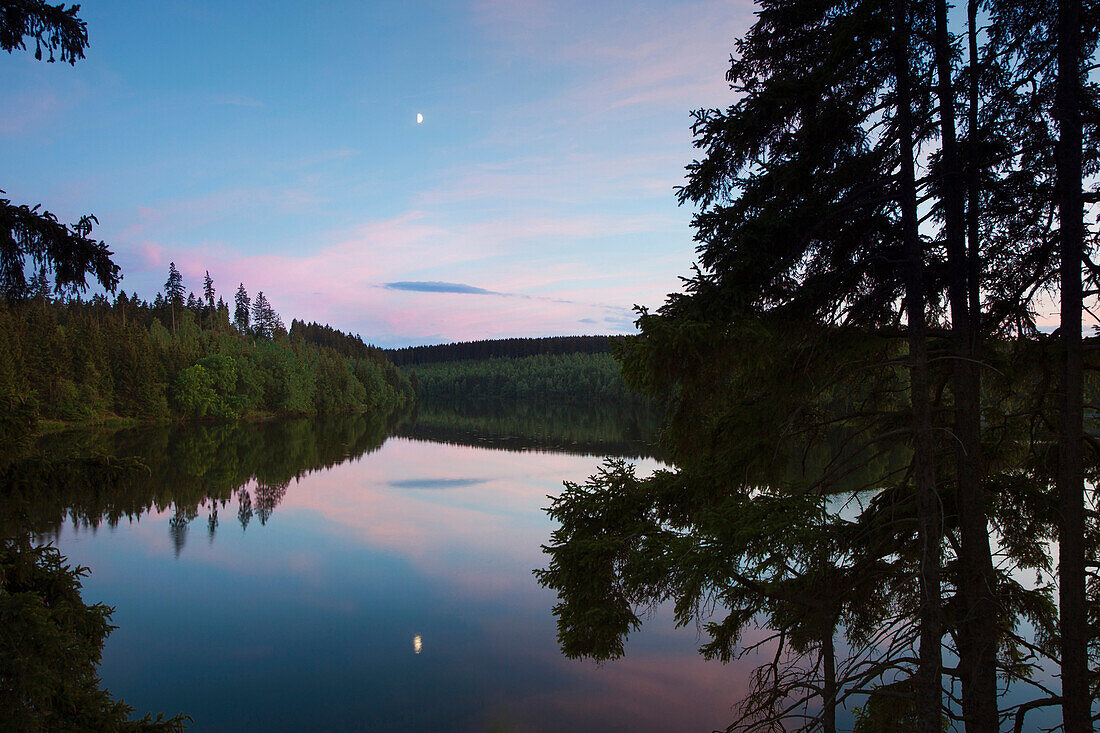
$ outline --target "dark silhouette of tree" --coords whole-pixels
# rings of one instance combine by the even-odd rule
[[[1063,725],[1067,731],[1092,730],[1093,684],[1088,670],[1089,614],[1086,589],[1086,532],[1084,490],[1084,467],[1082,319],[1083,296],[1082,269],[1086,252],[1082,185],[1084,181],[1083,150],[1084,97],[1082,81],[1095,66],[1085,66],[1082,25],[1085,20],[1082,0],[1058,0],[1055,32],[1057,79],[1054,115],[1059,130],[1056,147],[1059,236],[1060,331],[1063,350],[1062,385],[1057,485],[1059,512],[1059,583]],[[1095,20],[1090,24],[1090,34],[1095,34]]]
[[[34,299],[38,300],[40,306],[45,307],[47,300],[49,297],[51,289],[45,266],[40,266],[31,283],[31,294]]]
[[[35,42],[35,58],[41,61],[43,47],[49,55],[46,61],[53,63],[55,59],[75,65],[76,59],[83,59],[88,42],[86,23],[76,16],[81,6],[75,4],[67,8],[63,4],[51,5],[41,0],[6,0],[0,3],[0,48],[10,53],[17,49],[25,50],[28,37]]]
[[[102,690],[96,672],[105,639],[114,627],[109,623],[114,609],[102,604],[87,605],[80,596],[81,580],[87,573],[87,568],[72,567],[54,546],[32,546],[26,539],[0,539],[0,613],[5,629],[0,644],[0,728],[13,731],[58,730],[145,731],[181,731],[190,719],[184,716],[132,719],[133,708]]]
[[[24,298],[30,293],[30,286],[26,279],[25,270],[28,257],[38,270],[43,267],[52,273],[55,291],[59,293],[82,293],[88,286],[87,278],[90,274],[107,290],[114,290],[120,279],[120,269],[111,259],[112,253],[104,243],[91,238],[92,225],[99,222],[92,216],[86,216],[73,225],[62,224],[49,211],[39,211],[38,206],[15,205],[5,198],[0,198],[0,294],[13,301]]]
[[[937,733],[942,727],[942,667],[941,640],[943,632],[941,569],[942,520],[933,459],[931,402],[927,346],[926,303],[927,299],[923,269],[924,253],[919,233],[916,175],[916,144],[910,39],[914,31],[909,2],[905,0],[893,0],[891,21],[892,31],[890,45],[896,93],[896,134],[900,161],[898,203],[900,208],[906,279],[905,298],[908,332],[910,387],[912,411],[914,489],[916,494],[918,535],[920,544],[920,606],[919,615],[920,633],[918,670],[914,676],[918,729],[922,733]]]
[[[272,338],[279,332],[284,330],[281,320],[261,290],[257,295],[252,308],[253,331],[258,338]]]
[[[215,302],[214,298],[216,293],[213,281],[208,270],[205,272],[203,286],[203,295],[207,306],[213,309],[215,306]]]
[[[242,283],[240,283],[234,298],[235,309],[234,314],[234,322],[239,333],[243,335],[250,333],[251,302],[249,296]]]
[[[869,709],[898,694],[918,730],[938,732],[960,698],[943,694],[942,675],[962,682],[961,710],[968,731],[995,731],[998,724],[996,673],[1025,682],[1035,654],[1057,657],[1047,639],[1088,649],[1089,615],[1066,622],[1056,636],[1048,587],[1024,588],[1004,567],[1048,569],[1052,562],[1041,540],[1061,521],[1069,555],[1083,558],[1070,584],[1084,614],[1088,611],[1084,570],[1095,554],[1084,525],[1052,512],[1053,466],[1074,466],[1073,501],[1080,499],[1081,432],[1065,437],[1082,408],[1080,373],[1067,366],[1063,380],[1047,368],[1054,351],[1034,338],[1034,296],[1057,285],[1059,261],[1081,287],[1081,272],[1100,273],[1080,251],[1057,253],[1052,124],[1054,39],[1052,6],[1045,3],[968,3],[963,34],[951,33],[947,4],[891,0],[887,2],[763,2],[754,27],[739,42],[727,76],[739,99],[730,109],[698,111],[693,132],[704,156],[690,165],[680,201],[694,203],[700,270],[656,314],[640,313],[641,338],[627,342],[621,356],[630,383],[665,401],[670,417],[662,441],[676,467],[671,478],[637,481],[606,470],[553,508],[564,527],[551,546],[552,566],[542,578],[560,592],[560,638],[578,653],[604,655],[629,630],[631,605],[674,598],[687,621],[693,585],[679,585],[702,567],[721,569],[705,592],[732,611],[714,630],[734,639],[750,607],[783,633],[812,629],[820,662],[797,681],[765,667],[753,710],[782,726],[783,694],[813,689],[820,699],[820,726],[831,731],[835,696],[872,682],[881,688]],[[758,464],[778,463],[792,441],[806,440],[805,455],[843,445],[835,465],[856,471],[865,464],[849,460],[901,433],[909,436],[908,473],[877,478],[873,506],[859,499],[862,540],[842,546],[830,521],[800,524],[798,514],[742,526],[748,503],[718,514],[729,526],[708,526],[707,508],[778,492],[794,507],[811,490],[840,504],[843,490],[754,473]],[[838,593],[842,605],[860,597],[856,576],[844,572],[847,553],[860,555],[906,605],[899,637],[919,651],[877,681],[835,675],[829,624],[788,608],[776,618],[778,596],[751,586],[799,581]],[[850,328],[887,343],[879,360],[844,358],[849,368],[888,372],[904,364],[908,378],[857,404],[822,405],[811,378],[815,350],[834,350]],[[743,551],[673,561],[684,533],[699,532],[704,549],[739,531],[777,532],[774,564],[761,571]],[[1059,121],[1069,106],[1094,111],[1094,84],[1081,89],[1091,67],[1096,13],[1086,9],[1068,26],[1087,39],[1059,68],[1076,65],[1076,92],[1059,94]],[[754,347],[758,331],[770,339],[759,355],[793,337],[803,343],[792,352],[807,361],[784,382],[729,353]],[[815,532],[841,554],[793,566],[787,532]],[[1079,341],[1081,302],[1071,285],[1067,291],[1075,317],[1063,330]],[[1056,188],[1081,193],[1081,173],[1098,169],[1087,161]],[[997,528],[1004,564],[993,567],[989,544],[989,517]],[[1094,157],[1095,143],[1079,137],[1064,149]],[[909,393],[904,431],[895,398],[902,388]],[[1035,624],[1034,642],[1016,631],[1021,615]],[[959,665],[944,668],[940,648],[946,642]],[[978,375],[979,360],[993,368],[989,386]],[[721,596],[724,585],[738,586],[749,596]],[[964,35],[969,53],[965,68],[956,53]],[[1059,213],[1080,210],[1080,199],[1059,204]],[[852,433],[842,441],[825,437],[841,426]],[[627,543],[653,538],[646,555]],[[1051,458],[1061,428],[1063,460]],[[591,561],[584,579],[568,573]],[[776,567],[806,570],[779,578]],[[1076,407],[1054,407],[1053,394]],[[831,388],[862,394],[849,383]],[[758,435],[744,435],[745,420]]]
[[[246,531],[253,514],[252,502],[251,497],[247,489],[242,488],[237,492],[238,506],[238,519],[242,527],[242,531]]]
[[[176,334],[176,320],[175,313],[177,308],[182,308],[184,304],[183,296],[184,292],[184,288],[181,274],[171,261],[168,276],[164,285],[165,297],[171,311],[171,318],[172,332]]]

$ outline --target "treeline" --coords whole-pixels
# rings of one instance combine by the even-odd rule
[[[498,339],[401,348],[385,351],[393,363],[399,366],[470,360],[480,360],[504,357],[516,358],[534,356],[578,353],[587,354],[610,354],[614,340],[622,337],[604,336],[561,336],[559,337]]]
[[[609,353],[565,353],[515,357],[502,357],[479,360],[451,361],[423,364],[403,368],[417,388],[420,399],[429,402],[462,400],[471,403],[506,400],[581,405],[597,403],[621,405],[646,405],[645,399],[629,390],[621,377],[619,365]]]
[[[365,343],[360,336],[342,332],[329,326],[313,322],[307,323],[293,319],[289,334],[291,340],[297,340],[330,349],[346,357],[361,359],[372,359],[380,361],[390,361],[385,350]]]
[[[0,303],[0,401],[8,408],[6,419],[33,425],[37,419],[72,421],[117,417],[144,419],[165,418],[231,419],[254,413],[295,414],[365,411],[387,414],[409,407],[416,398],[412,386],[377,349],[355,348],[347,337],[337,346],[319,345],[314,337],[327,331],[316,324],[295,335],[288,334],[262,292],[251,302],[242,285],[238,290],[233,323],[223,300],[217,300],[208,274],[204,298],[184,297],[173,266],[168,280],[168,296],[158,294],[152,303],[120,291],[113,301],[99,295],[87,301],[51,299],[44,284],[30,300]]]

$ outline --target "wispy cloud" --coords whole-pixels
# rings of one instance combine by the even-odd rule
[[[438,281],[400,281],[384,283],[383,287],[392,290],[398,290],[416,292],[464,294],[497,295],[502,294],[482,288],[460,283],[453,283]]]

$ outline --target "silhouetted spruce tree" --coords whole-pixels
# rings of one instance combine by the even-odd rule
[[[207,269],[204,276],[203,291],[205,301],[208,307],[214,308],[215,304],[214,297],[216,292],[215,290],[213,281]]]
[[[279,332],[284,330],[281,320],[261,290],[257,295],[253,305],[253,328],[256,335],[261,338],[272,338]]]
[[[627,353],[639,353],[636,379],[653,384],[647,369],[669,370],[661,380],[692,393],[685,385],[705,382],[720,354],[709,350],[711,329],[731,328],[764,315],[800,324],[806,334],[844,325],[883,327],[899,323],[898,301],[903,294],[908,322],[912,435],[915,449],[910,489],[916,493],[918,530],[920,662],[914,678],[923,730],[936,730],[940,723],[940,525],[933,469],[928,371],[924,329],[927,288],[923,274],[924,246],[917,231],[916,146],[928,128],[928,96],[910,80],[926,72],[928,49],[918,39],[929,37],[930,18],[908,4],[764,2],[755,25],[741,41],[727,77],[742,98],[727,111],[705,110],[696,114],[696,145],[707,152],[705,159],[691,163],[680,200],[700,207],[694,223],[703,268],[689,284],[689,294],[672,297],[656,316],[642,315],[643,337]],[[825,730],[832,730],[838,683],[833,678],[822,696]],[[835,628],[819,627],[823,665]],[[697,335],[697,343],[663,335],[678,328]],[[738,492],[737,472],[728,484],[718,483],[714,490]],[[790,419],[800,411],[792,405],[792,413],[777,409],[772,419]],[[883,494],[911,507],[896,490]],[[853,587],[833,586],[838,593],[855,592]],[[675,403],[686,410],[683,395]]]
[[[996,731],[998,726],[996,664],[997,628],[987,620],[996,615],[995,576],[990,549],[982,471],[980,380],[977,344],[977,313],[972,311],[974,292],[981,292],[967,252],[965,176],[959,148],[955,109],[958,104],[955,77],[956,57],[954,40],[948,26],[947,0],[935,0],[934,49],[940,151],[937,190],[947,262],[947,291],[955,359],[953,365],[954,433],[957,438],[955,487],[960,535],[958,555],[961,577],[958,587],[965,611],[961,615],[962,628],[958,634],[964,715],[969,730]]]
[[[691,393],[710,406],[698,419],[727,415],[714,436],[696,436],[683,418],[664,434],[673,441],[679,429],[692,439],[725,441],[737,451],[734,423],[744,416],[715,404],[722,361],[712,342],[714,332],[766,314],[810,326],[855,326],[893,332],[898,324],[906,325],[914,448],[913,479],[917,536],[894,535],[889,546],[919,551],[921,659],[911,684],[891,694],[917,694],[921,730],[940,730],[940,639],[946,627],[959,647],[963,705],[968,730],[996,730],[996,650],[1026,643],[1011,631],[1020,612],[1038,618],[1047,612],[1043,592],[1031,593],[990,563],[980,425],[979,334],[1007,333],[1029,323],[1032,295],[1053,281],[1050,218],[1053,200],[1044,107],[1047,93],[1041,65],[1026,58],[1043,33],[1011,33],[1005,16],[1020,28],[1020,5],[991,7],[991,24],[980,33],[976,1],[967,6],[968,69],[959,70],[945,4],[901,1],[885,3],[765,3],[752,30],[740,43],[729,77],[742,99],[726,112],[706,110],[696,115],[696,142],[708,155],[692,164],[681,198],[699,205],[695,225],[703,269],[655,315],[642,314],[642,337],[626,349],[626,370],[687,413]],[[933,424],[929,391],[932,381],[923,332],[927,318],[951,327],[953,425]],[[1041,517],[1040,500],[1024,508],[996,496],[1005,547],[1014,562],[1043,564],[1041,543],[1022,548],[1015,513]],[[946,427],[963,445],[936,485],[931,435],[933,428]],[[941,522],[945,521],[955,558],[946,577],[955,589],[947,614],[940,602]],[[887,481],[879,516],[890,523],[913,508]],[[571,528],[607,517],[594,504],[577,499],[563,521]],[[580,640],[588,622],[560,614],[562,634]],[[1011,489],[1022,467],[1000,465],[997,486]],[[930,203],[939,232],[918,223],[918,202]],[[967,109],[966,140],[958,142],[954,109]],[[1021,674],[1015,651],[1004,651],[1005,673]],[[766,419],[784,420],[810,409],[809,402],[791,414],[780,409]]]
[[[240,283],[234,298],[235,309],[234,314],[234,323],[239,333],[246,336],[250,331],[251,303],[249,296],[242,283]]]
[[[204,273],[203,288],[203,298],[204,306],[201,310],[207,314],[206,321],[207,328],[213,329],[217,314],[214,297],[216,293],[213,282],[208,270]]]
[[[183,308],[184,302],[183,298],[184,288],[181,274],[175,267],[174,262],[170,262],[170,266],[168,276],[164,285],[165,299],[171,311],[172,334],[176,334],[176,308]]]

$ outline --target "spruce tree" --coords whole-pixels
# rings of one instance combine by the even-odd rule
[[[234,313],[234,322],[239,333],[243,335],[250,333],[250,325],[251,303],[249,296],[242,283],[240,283],[234,299],[235,308]]]
[[[174,265],[174,262],[170,262],[168,277],[164,285],[165,299],[171,310],[171,317],[172,329],[173,335],[176,331],[176,323],[175,312],[177,308],[183,307],[184,303],[183,297],[184,293],[184,288],[181,274]]]
[[[215,302],[214,298],[216,293],[213,282],[208,270],[204,274],[203,292],[206,303],[208,307],[213,308],[215,307]]]

